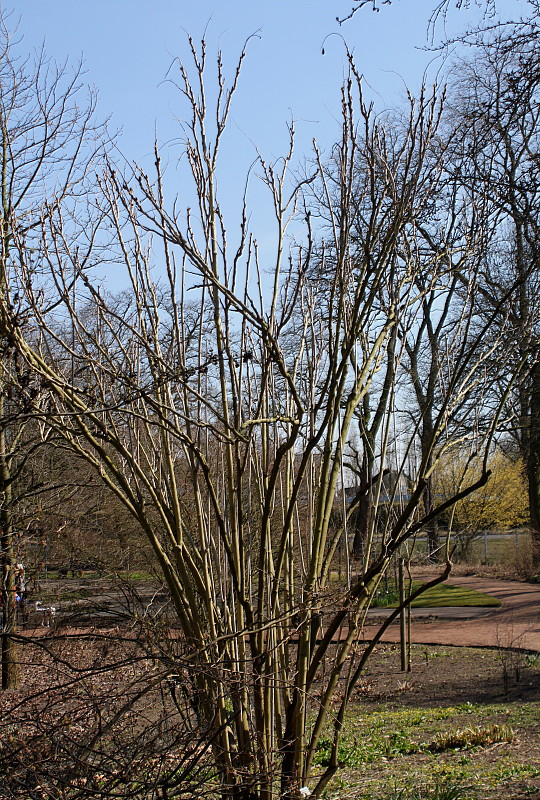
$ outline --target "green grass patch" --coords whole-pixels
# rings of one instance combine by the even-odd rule
[[[417,599],[411,603],[411,607],[470,607],[474,606],[485,607],[497,607],[501,605],[500,601],[496,598],[487,594],[467,588],[444,583],[436,586],[429,589]],[[421,584],[413,583],[413,590],[417,588]]]
[[[500,601],[496,598],[487,594],[471,589],[444,583],[431,588],[411,603],[411,607],[424,608],[451,607],[497,607],[501,605]],[[387,590],[379,590],[373,599],[372,607],[397,607],[399,596],[397,590],[391,585]],[[412,588],[413,592],[422,585],[417,582],[413,582]]]
[[[447,707],[404,708],[391,710],[377,708],[370,710],[361,704],[353,704],[346,714],[338,761],[340,768],[326,795],[327,800],[342,800],[344,796],[358,800],[448,800],[459,797],[476,800],[523,797],[510,789],[522,780],[537,781],[540,774],[540,765],[535,757],[529,763],[523,763],[521,754],[514,750],[516,740],[522,738],[524,730],[536,729],[538,718],[538,703],[513,703],[482,704],[466,702]],[[330,735],[322,739],[317,750],[316,765],[323,769],[330,756]],[[496,744],[496,757],[491,748]]]
[[[404,709],[369,713],[356,716],[354,707],[350,709],[346,717],[345,732],[342,737],[338,752],[338,762],[340,767],[349,767],[360,768],[381,758],[393,758],[402,755],[429,751],[433,736],[424,741],[420,732],[427,730],[441,731],[438,723],[452,719],[466,719],[476,713],[477,705],[469,703],[445,708],[427,709]],[[321,766],[328,766],[332,742],[330,737],[322,737],[318,744],[315,763]]]
[[[387,794],[382,800],[461,800],[470,797],[469,791],[471,787],[462,786],[460,783],[454,784],[447,781],[443,781],[438,783],[421,787],[409,788],[393,788],[388,795]]]

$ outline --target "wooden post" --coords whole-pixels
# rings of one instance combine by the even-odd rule
[[[407,646],[406,623],[405,608],[402,606],[400,613],[400,642],[401,664],[401,671],[407,671]],[[401,606],[405,599],[404,576],[404,559],[400,557],[398,564],[398,582],[399,600]]]
[[[406,660],[407,672],[411,672],[411,665],[412,661],[411,656],[411,608],[410,603],[407,607],[407,639],[406,656]]]

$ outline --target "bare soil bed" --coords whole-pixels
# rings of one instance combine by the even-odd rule
[[[524,652],[494,648],[470,648],[455,646],[413,645],[411,671],[407,673],[401,672],[399,646],[395,644],[385,644],[378,647],[367,666],[363,685],[359,691],[362,696],[374,701],[417,707],[428,706],[452,705],[469,701],[474,703],[517,702],[540,702],[540,658]]]
[[[17,692],[0,694],[0,800],[106,798],[130,779],[136,787],[152,763],[156,774],[198,747],[195,730],[187,740],[177,733],[178,709],[172,704],[168,678],[159,679],[159,664],[150,655],[163,640],[164,631],[126,627],[126,620],[136,607],[167,602],[153,587],[141,585],[137,597],[102,581],[47,581],[45,601],[60,603],[55,630],[37,629],[31,618],[22,638],[35,636],[39,645],[22,645],[22,686]],[[326,796],[331,800],[401,800],[451,797],[472,800],[540,800],[540,657],[536,652],[514,649],[503,642],[497,647],[464,647],[445,645],[413,644],[411,672],[401,672],[399,646],[388,642],[377,646],[356,691],[346,719],[338,773]],[[102,727],[108,712],[120,712],[127,703],[129,713],[107,732],[107,745],[115,746],[114,759],[105,754],[99,766],[97,783],[83,777],[69,754],[84,744],[84,737]],[[454,626],[457,645],[465,622],[439,619],[440,630]],[[468,622],[469,627],[499,624],[504,606],[491,618]],[[323,770],[328,744],[322,741],[315,762]],[[527,597],[523,607],[535,615],[538,606]],[[168,639],[172,659],[180,642]],[[121,747],[126,751],[122,767],[117,756]]]
[[[540,658],[522,652],[500,649],[420,645],[412,648],[412,671],[402,673],[398,645],[382,644],[375,650],[346,718],[338,775],[326,794],[328,798],[372,800],[417,797],[411,793],[422,786],[425,798],[445,797],[435,792],[459,786],[464,792],[457,796],[474,800],[540,800]],[[55,644],[54,634],[25,660],[21,690],[1,696],[0,750],[4,777],[0,777],[0,798],[60,798],[107,797],[105,785],[118,789],[119,776],[105,758],[99,769],[101,785],[93,791],[91,782],[80,784],[81,778],[71,762],[66,747],[84,739],[85,727],[95,728],[99,721],[95,702],[120,709],[126,697],[135,697],[146,680],[157,677],[152,663],[134,651],[135,661],[118,657],[126,654],[126,639],[119,648],[114,646],[114,632],[101,631]],[[172,711],[161,686],[138,699],[127,719],[152,731]],[[142,756],[147,760],[153,748],[161,768],[166,759],[180,758],[185,742],[173,736],[174,717],[162,740],[145,741]],[[71,684],[76,673],[66,665],[75,661],[78,668],[98,670],[93,679]],[[129,733],[120,725],[114,730],[115,743],[129,748]],[[140,775],[142,760],[132,756],[125,774]],[[65,662],[52,669],[47,653],[56,653]],[[321,770],[325,762],[324,740],[316,756]],[[486,739],[479,744],[468,740],[476,730]],[[46,693],[48,682],[65,687]],[[17,755],[11,768],[8,755],[10,749]],[[503,732],[502,741],[493,740],[493,732]],[[26,708],[20,701],[35,697]],[[36,747],[42,764],[36,761]]]

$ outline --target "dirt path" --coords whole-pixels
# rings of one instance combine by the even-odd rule
[[[501,606],[495,609],[475,608],[459,608],[413,609],[411,625],[411,643],[470,646],[511,647],[540,652],[540,586],[524,583],[475,577],[450,576],[448,584],[474,589],[496,597],[501,601]],[[399,642],[399,625],[393,624],[383,637],[383,641]],[[422,575],[424,581],[430,577]]]
[[[510,647],[540,652],[540,585],[470,576],[451,575],[447,583],[474,589],[496,597],[502,602],[499,608],[421,608],[412,610],[411,643],[420,644],[501,647]],[[23,636],[42,636],[52,632],[48,627],[33,628],[38,620],[34,619],[20,631]],[[396,622],[388,630],[381,640],[389,642],[399,642],[399,626]],[[385,616],[384,609],[375,609],[368,613],[371,620]],[[69,633],[90,632],[91,628],[74,627]],[[422,580],[430,580],[435,575],[422,573],[418,578]],[[366,640],[375,627],[368,624],[365,630]],[[114,607],[115,601],[111,593],[110,602]],[[100,597],[103,603],[103,592]]]

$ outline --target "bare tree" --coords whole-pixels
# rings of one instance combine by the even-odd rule
[[[66,202],[83,192],[81,183],[91,163],[95,147],[93,140],[96,132],[91,123],[95,99],[91,96],[84,111],[79,104],[79,72],[56,67],[39,54],[34,61],[17,60],[8,29],[3,18],[0,22],[0,128],[1,144],[0,159],[1,181],[0,238],[0,292],[4,307],[8,307],[20,326],[26,323],[26,307],[22,293],[11,285],[9,274],[19,254],[14,240],[24,235],[29,255],[33,252],[31,242],[50,213],[50,202]],[[17,495],[15,488],[21,469],[33,447],[27,435],[29,405],[38,406],[41,392],[15,353],[13,339],[4,329],[2,340],[2,370],[0,378],[0,545],[2,564],[3,631],[2,636],[2,687],[11,689],[17,682],[15,643],[11,635],[15,629],[16,608],[14,574],[14,541],[13,516]],[[21,447],[27,444],[27,454],[21,454]]]
[[[416,465],[409,496],[390,505],[381,499],[382,477],[377,484],[362,576],[349,570],[345,582],[334,581],[335,552],[348,530],[330,525],[335,504],[346,504],[344,455],[354,419],[391,349],[397,327],[404,336],[416,326],[426,293],[418,276],[426,266],[413,255],[421,220],[444,180],[443,157],[431,157],[443,107],[435,93],[411,99],[400,135],[363,100],[361,83],[353,67],[343,90],[341,138],[334,148],[331,169],[315,147],[312,174],[299,184],[289,179],[292,150],[274,164],[259,158],[258,169],[272,203],[275,225],[272,252],[259,248],[249,229],[246,198],[235,227],[227,227],[219,197],[220,151],[244,52],[229,83],[219,55],[215,83],[209,85],[205,44],[199,51],[190,39],[193,79],[181,61],[176,64],[177,85],[189,108],[182,127],[181,196],[172,201],[157,144],[154,174],[108,169],[101,179],[94,227],[85,227],[85,248],[61,201],[42,219],[40,243],[10,215],[10,230],[17,257],[5,281],[23,297],[28,324],[20,325],[21,308],[11,308],[4,291],[1,314],[2,334],[8,337],[48,398],[46,410],[34,405],[33,412],[93,468],[130,513],[151,544],[173,604],[184,647],[185,676],[201,730],[208,735],[224,798],[294,798],[307,783],[318,797],[338,768],[338,749],[345,708],[383,626],[367,647],[360,640],[368,605],[394,554],[435,516],[489,480],[485,462],[474,482],[424,514],[421,503],[434,462],[433,448],[467,406],[468,399],[485,377],[484,364],[496,354],[505,363],[502,338],[487,340],[481,329],[471,341],[469,314],[463,313],[438,406],[431,445]],[[389,402],[376,441],[380,476],[391,458],[402,473],[420,425],[393,435],[393,405]],[[101,263],[106,239],[108,260],[125,271],[131,290],[113,303],[93,277],[92,266]],[[330,760],[322,773],[313,765],[316,748],[333,703],[337,702]],[[485,432],[488,440],[498,423],[495,412]],[[35,246],[43,272],[35,274]],[[299,244],[288,249],[287,230]],[[388,395],[395,398],[399,387],[393,381]],[[435,582],[446,579],[450,560]],[[362,229],[361,248],[352,235]],[[165,662],[176,675],[174,659]]]
[[[435,0],[428,24],[430,29],[433,33],[435,26],[439,23],[446,23],[450,8],[460,10],[478,9],[481,19],[479,27],[487,28],[510,26],[517,24],[537,24],[540,8],[537,0],[528,0],[523,5],[523,10],[516,9],[515,16],[506,19],[499,16],[502,5],[495,0],[452,0]],[[358,11],[367,8],[378,13],[383,5],[392,5],[392,0],[354,0],[354,4],[346,15],[336,18],[341,24],[353,18]]]
[[[539,239],[538,219],[540,198],[538,192],[538,121],[540,112],[538,74],[539,53],[537,36],[530,32],[516,41],[505,34],[477,39],[466,61],[461,62],[454,90],[454,114],[463,133],[462,144],[454,156],[455,169],[473,208],[483,206],[487,222],[486,227],[489,237],[477,286],[478,311],[483,319],[497,308],[504,328],[509,322],[515,339],[511,339],[516,364],[520,364],[522,375],[513,395],[513,420],[508,425],[508,432],[515,437],[526,467],[531,524],[537,545],[540,537],[540,467],[538,456],[540,431],[538,398],[539,394],[538,341],[539,309],[537,300],[539,287],[538,255]],[[494,365],[495,385],[498,369]]]
[[[433,449],[434,423],[438,414],[440,401],[444,398],[447,378],[454,368],[452,363],[457,346],[463,347],[469,336],[474,345],[479,329],[463,324],[474,315],[479,274],[485,254],[487,220],[485,208],[480,202],[472,203],[459,178],[451,174],[425,216],[419,223],[419,236],[415,243],[415,254],[424,267],[417,271],[418,290],[423,297],[416,327],[402,333],[406,355],[404,366],[416,405],[409,413],[412,419],[419,419],[419,447],[421,459],[437,460]],[[450,425],[463,424],[463,436],[474,440],[479,423],[478,414],[472,406],[465,406]],[[438,522],[434,517],[427,527],[428,553],[430,559],[437,559],[440,553]],[[429,474],[424,499],[425,508],[429,513],[436,505],[433,474]],[[436,146],[445,148],[445,161],[452,152],[452,146],[447,150],[447,143],[442,136]],[[444,447],[444,439],[435,437],[436,447]]]

